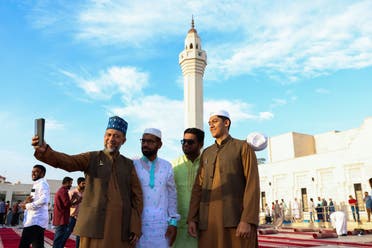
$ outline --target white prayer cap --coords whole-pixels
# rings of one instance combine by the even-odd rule
[[[230,119],[230,117],[229,113],[225,110],[218,110],[210,113],[210,117],[215,116],[222,116],[227,118]]]
[[[160,130],[155,128],[147,128],[144,130],[144,134],[151,134],[161,139],[162,135]]]
[[[253,132],[248,135],[246,139],[247,143],[249,143],[254,151],[260,151],[266,148],[267,146],[268,138],[264,134],[256,132]]]

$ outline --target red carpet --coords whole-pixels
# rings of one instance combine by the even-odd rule
[[[17,248],[19,244],[20,240],[20,236],[11,228],[1,228],[0,231],[0,238],[2,242],[3,247],[6,248]],[[1,243],[0,245],[1,247]]]
[[[259,246],[260,248],[279,247],[312,247],[330,245],[336,246],[357,247],[372,247],[372,243],[364,243],[352,242],[344,240],[338,240],[332,239],[328,240],[322,239],[310,239],[309,235],[301,235],[293,231],[291,237],[288,237],[289,232],[280,231],[279,233],[275,234],[258,235]],[[17,248],[19,244],[21,232],[21,229],[5,228],[0,228],[0,247],[9,248]],[[50,245],[54,237],[54,232],[45,229],[45,242]],[[75,241],[69,238],[65,246],[65,247],[70,248],[75,248]],[[287,236],[281,236],[280,237],[281,233]],[[306,233],[309,234],[315,234],[313,233]]]
[[[69,238],[66,243],[65,246],[65,247],[70,248],[75,248],[75,241],[70,238]],[[51,240],[55,239],[54,238],[54,232],[47,230],[45,230],[45,232],[44,236]]]
[[[18,248],[22,232],[22,229],[4,228],[0,228],[0,247],[3,248]],[[49,244],[47,245],[52,245],[51,241],[52,241],[54,237],[54,233],[52,231],[46,230],[45,231],[45,242]],[[70,238],[70,239],[67,240],[65,247],[70,248],[75,248],[75,240],[74,240]]]
[[[276,247],[274,248],[303,247],[331,246],[354,247],[372,247],[372,243],[365,239],[361,242],[352,241],[347,239],[341,239],[337,238],[337,234],[333,232],[331,229],[315,230],[312,233],[311,230],[298,229],[296,232],[294,228],[287,228],[285,229],[279,229],[277,234],[267,232],[269,233],[259,232],[258,237],[259,248],[263,248]],[[270,229],[262,229],[266,230],[270,231]],[[317,235],[314,239],[313,235]],[[318,236],[322,236],[320,240]],[[315,231],[322,231],[321,233]]]
[[[286,245],[285,247],[294,247],[292,246],[299,247],[303,247],[332,245],[336,246],[357,247],[372,247],[371,243],[366,243],[350,242],[338,240],[324,240],[303,238],[299,238],[287,237],[277,236],[278,234],[274,235],[259,235],[258,238],[259,243],[259,247],[264,247],[265,244],[278,244],[277,248],[278,247],[283,247],[279,245]]]
[[[338,237],[337,233],[332,233],[328,232],[330,233],[314,233],[313,236],[315,239],[333,238],[338,238]]]

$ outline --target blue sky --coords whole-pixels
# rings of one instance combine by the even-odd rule
[[[1,138],[0,153],[2,160],[0,172],[9,181],[31,182],[31,168],[36,163],[30,143],[34,130],[34,119],[44,117],[47,121],[45,139],[54,149],[71,154],[101,149],[103,145],[103,135],[109,115],[118,114],[129,122],[127,141],[120,151],[131,158],[141,156],[139,139],[145,127],[157,127],[163,131],[163,146],[158,155],[171,161],[182,153],[179,142],[184,128],[183,113],[183,80],[178,61],[193,14],[196,28],[202,42],[202,49],[207,52],[208,60],[204,78],[204,102],[205,122],[212,109],[225,108],[232,116],[231,135],[243,139],[251,132],[258,131],[273,136],[292,131],[313,134],[359,127],[365,118],[371,116],[372,96],[372,1],[366,1],[177,1],[123,1],[115,0],[77,1],[46,0],[38,1],[21,1],[3,0],[0,5],[0,55],[1,92],[0,107]],[[62,179],[68,172],[47,167],[47,179]],[[206,146],[213,142],[206,127]],[[258,153],[258,157],[266,157],[266,151]],[[76,179],[82,173],[73,173]]]

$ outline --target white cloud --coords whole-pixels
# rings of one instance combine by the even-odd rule
[[[130,102],[126,103],[124,107],[110,107],[109,112],[123,116],[127,116],[130,119],[134,120],[136,124],[134,125],[135,132],[142,132],[146,128],[150,127],[155,127],[163,130],[167,130],[167,134],[164,134],[164,137],[172,138],[179,137],[180,132],[182,132],[184,123],[183,120],[183,101],[170,99],[166,97],[157,95],[152,95],[148,96],[144,96],[136,99]]]
[[[148,85],[148,74],[140,71],[136,68],[132,67],[119,67],[115,66],[110,68],[105,71],[101,71],[98,76],[90,76],[86,77],[80,76],[69,71],[61,70],[61,73],[70,78],[74,80],[78,87],[79,87],[91,98],[95,99],[106,100],[110,99],[113,95],[118,94],[122,95],[125,101],[129,101],[134,95],[141,93],[143,88]]]
[[[187,30],[184,29],[190,27],[191,15],[193,14],[196,20],[196,24],[206,28],[221,31],[230,30],[237,26],[235,18],[230,18],[231,15],[241,15],[242,13],[239,7],[243,4],[245,5],[244,9],[250,7],[244,1],[226,2],[218,2],[211,0],[202,1],[162,0],[158,0],[155,5],[152,0],[136,1],[130,1],[118,0],[116,1],[105,1],[102,5],[101,1],[90,1],[80,12],[77,18],[79,29],[75,36],[79,39],[88,40],[98,42],[102,44],[119,44],[122,46],[132,46],[136,47],[151,43],[161,43],[167,40],[171,36],[185,35]]]
[[[163,145],[162,151],[167,151],[169,157],[173,157],[179,150],[179,141],[182,136],[184,128],[183,101],[170,99],[166,97],[157,95],[152,95],[150,96],[145,96],[133,100],[133,101],[126,103],[124,107],[112,107],[107,110],[112,114],[115,114],[121,116],[125,116],[129,121],[129,128],[139,137],[145,128],[153,127],[158,128],[163,131],[162,135]]]
[[[96,45],[117,45],[121,47],[156,49],[166,44],[174,37],[184,37],[188,27],[192,12],[195,16],[197,30],[201,32],[204,48],[208,52],[209,64],[206,76],[211,79],[218,79],[245,74],[264,73],[285,83],[296,81],[303,77],[315,77],[339,70],[364,68],[372,65],[372,1],[304,1],[300,2],[286,1],[277,2],[267,1],[232,1],[228,2],[204,1],[158,0],[155,5],[152,1],[126,1],[122,0],[102,1],[93,0],[79,5],[50,1],[41,1],[34,7],[31,15],[36,27],[53,30],[68,31],[79,40]],[[94,94],[98,91],[94,82],[86,81],[83,87]],[[216,39],[203,40],[203,33],[207,33]],[[48,8],[58,9],[57,13],[48,10]]]
[[[363,68],[372,65],[372,17],[370,13],[372,2],[368,1],[360,1],[352,4],[348,3],[326,1],[313,1],[300,3],[296,2],[278,5],[274,4],[267,9],[258,9],[251,18],[241,19],[239,23],[246,22],[247,37],[234,44],[214,44],[208,48],[209,64],[208,70],[214,71],[210,74],[216,74],[220,77],[260,72],[264,72],[270,76],[274,73],[281,75],[278,79],[286,83],[295,81],[302,77],[314,77],[338,70]],[[292,10],[288,14],[288,9]]]
[[[263,120],[267,120],[270,114],[272,119],[273,114],[266,112],[255,114],[253,113],[251,105],[245,102],[238,100],[232,100],[234,101],[226,100],[207,100],[204,104],[204,120],[209,120],[209,114],[214,111],[219,109],[223,109],[228,111],[230,115],[233,122],[237,122],[247,120],[256,120],[258,121]]]

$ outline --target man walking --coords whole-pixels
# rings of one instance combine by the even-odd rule
[[[173,247],[176,248],[197,248],[197,240],[188,235],[187,228],[187,219],[192,188],[199,166],[201,149],[204,143],[204,131],[197,128],[189,128],[184,131],[183,139],[181,140],[182,148],[184,154],[173,162],[174,169],[174,175],[177,191],[178,213],[180,214],[181,218],[178,225],[177,237]]]
[[[56,193],[54,199],[53,220],[53,224],[55,227],[55,231],[53,243],[53,248],[63,248],[66,240],[64,238],[67,232],[67,227],[69,223],[69,214],[71,205],[71,201],[69,197],[68,192],[72,185],[73,179],[69,177],[63,177],[62,185]]]
[[[260,196],[259,177],[256,157],[255,153],[248,143],[244,141],[235,139],[230,136],[229,132],[231,120],[228,112],[221,110],[211,114],[208,123],[211,134],[215,139],[215,143],[204,150],[201,156],[200,165],[192,191],[188,220],[188,231],[193,237],[197,237],[199,231],[198,247],[213,247],[217,248],[230,247],[258,247],[257,234],[257,226],[259,222],[259,202]]]
[[[141,234],[141,217],[143,205],[142,190],[135,169],[133,165],[133,161],[120,154],[119,150],[126,140],[126,134],[128,123],[123,119],[117,116],[110,117],[104,136],[104,149],[100,151],[89,152],[75,155],[69,155],[52,150],[50,146],[45,143],[41,146],[38,146],[39,137],[35,136],[32,140],[32,144],[35,149],[35,157],[40,160],[54,167],[63,169],[69,171],[84,171],[87,184],[84,193],[84,197],[80,206],[79,217],[76,224],[74,232],[80,236],[80,248],[105,247],[127,247],[135,245]]]
[[[24,226],[19,246],[19,248],[29,248],[31,243],[33,248],[36,247],[40,248],[44,247],[44,231],[48,224],[48,205],[50,198],[50,191],[49,186],[45,178],[46,170],[45,166],[39,165],[35,165],[32,170],[32,180],[34,181],[30,196],[26,197],[26,198],[20,205],[24,210]]]
[[[143,155],[141,159],[134,160],[134,164],[143,190],[144,206],[142,218],[142,236],[138,243],[138,247],[149,248],[166,248],[172,246],[177,234],[177,222],[179,218],[177,211],[177,193],[171,164],[167,161],[158,157],[157,154],[162,145],[161,137],[161,131],[154,128],[148,128],[144,130],[141,141],[141,149]]]

